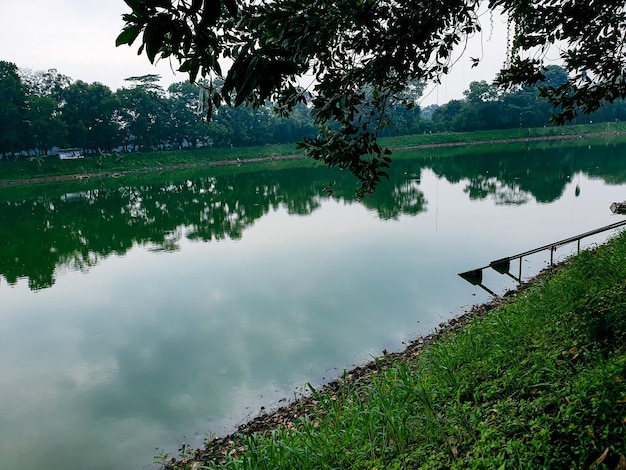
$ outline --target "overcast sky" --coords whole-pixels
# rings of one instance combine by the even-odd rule
[[[163,60],[155,66],[149,63],[145,55],[137,56],[138,45],[115,47],[115,40],[124,25],[120,16],[130,10],[122,0],[0,0],[0,60],[16,63],[20,69],[41,70],[55,69],[74,80],[80,80],[90,83],[98,81],[116,90],[126,85],[125,78],[145,74],[159,74],[162,78],[161,84],[165,89],[172,83],[186,80],[186,75],[173,72],[169,62]],[[461,60],[441,85],[424,97],[422,105],[435,103],[442,104],[452,99],[462,98],[462,93],[473,80],[484,80],[491,82],[495,77],[495,73],[504,61],[506,41],[505,36],[506,27],[501,19],[484,17],[482,37],[475,38],[465,55],[465,60]],[[482,58],[481,64],[472,70],[469,60],[469,56]]]

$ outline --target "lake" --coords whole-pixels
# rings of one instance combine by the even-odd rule
[[[45,468],[49,470],[68,469],[152,468],[155,454],[175,453],[183,444],[197,446],[209,435],[226,433],[244,421],[299,395],[309,383],[318,386],[388,350],[393,351],[490,297],[486,291],[463,280],[457,273],[622,220],[608,210],[611,202],[626,200],[626,144],[623,139],[578,139],[574,141],[515,144],[397,152],[388,181],[371,197],[359,202],[354,195],[354,182],[349,176],[303,161],[226,167],[0,190],[0,456],[0,469]],[[499,295],[516,286],[514,279],[486,269],[483,283]],[[550,260],[548,251],[523,259],[523,278],[534,276]],[[559,261],[577,252],[575,243],[557,249],[555,256]],[[603,242],[610,232],[582,240],[584,247]]]

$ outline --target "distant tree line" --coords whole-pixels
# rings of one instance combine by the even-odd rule
[[[165,90],[158,84],[158,74],[127,78],[128,86],[114,91],[102,84],[73,81],[55,70],[28,72],[22,71],[13,63],[0,60],[0,153],[4,160],[21,155],[47,155],[56,147],[77,147],[89,154],[101,152],[181,149],[208,146],[233,147],[297,142],[304,137],[313,137],[319,132],[309,109],[302,102],[296,105],[288,118],[280,117],[269,102],[257,107],[212,107],[209,86],[200,81],[196,84],[185,82],[174,83]],[[414,84],[399,98],[389,100],[386,111],[390,118],[390,125],[379,131],[379,136],[407,135],[418,133],[537,127],[546,126],[554,108],[538,95],[538,86],[558,86],[568,80],[565,70],[557,66],[549,66],[545,75],[546,79],[535,87],[521,87],[515,90],[504,91],[484,81],[471,83],[462,100],[453,100],[441,106],[434,105],[421,110],[418,103],[423,91],[423,84]],[[593,114],[578,119],[597,122],[621,120],[626,117],[626,106],[621,99]],[[224,85],[218,80],[213,80],[211,90]],[[415,104],[407,108],[406,102]]]
[[[271,103],[254,109],[246,107],[224,108],[215,111],[208,125],[206,121],[206,94],[202,82],[195,84],[187,82],[174,83],[165,91],[158,83],[160,76],[150,75],[127,78],[128,85],[114,92],[103,84],[74,81],[52,69],[47,71],[27,72],[19,70],[15,64],[0,61],[0,99],[3,103],[0,112],[0,155],[7,156],[26,154],[44,155],[59,147],[74,147],[83,149],[87,154],[100,152],[194,148],[208,145],[221,147],[261,145],[271,143],[292,143],[306,135],[315,135],[316,130],[307,108],[302,104],[289,119],[281,118],[272,113]]]
[[[532,87],[528,86],[521,86],[513,90],[504,91],[496,85],[483,81],[470,83],[469,89],[465,91],[463,100],[453,100],[443,105],[426,110],[431,118],[432,131],[457,131],[462,132],[480,130],[526,128],[547,126],[550,118],[556,111],[550,103],[540,96],[539,88],[558,87],[566,83],[568,78],[566,71],[560,66],[551,65],[546,67],[544,74],[545,78]],[[626,118],[626,106],[623,99],[616,101],[587,116],[581,113],[570,121],[574,124],[594,122],[609,122],[620,121]]]

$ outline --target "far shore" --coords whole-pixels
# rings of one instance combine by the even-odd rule
[[[271,162],[275,161],[300,159],[309,158],[302,153],[293,154],[276,155],[238,159],[239,158],[222,160],[160,165],[141,168],[112,171],[87,172],[68,174],[44,176],[20,179],[0,180],[0,187],[4,187],[89,179],[94,178],[113,178],[133,174],[211,167]],[[626,134],[624,131],[610,131],[606,132],[596,132],[524,137],[514,138],[455,142],[428,143],[415,145],[393,146],[389,147],[391,151],[457,147],[468,146],[491,145],[524,142],[554,141],[622,135]]]

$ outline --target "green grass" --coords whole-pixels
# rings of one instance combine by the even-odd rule
[[[454,132],[413,135],[381,139],[381,144],[390,147],[401,147],[427,145],[434,145],[450,143],[464,143],[485,142],[516,139],[549,137],[579,135],[595,133],[620,132],[626,131],[626,123],[598,123],[594,124],[574,125],[568,126],[532,128],[521,128],[498,130],[463,132]]]
[[[381,358],[375,371],[361,381],[340,380],[335,388],[313,392],[312,406],[291,428],[284,427],[261,434],[239,434],[225,456],[213,459],[209,453],[194,468],[261,469],[417,469],[549,469],[626,468],[626,262],[626,236],[622,234],[606,245],[580,254],[517,295],[514,299],[455,328],[446,329],[413,357]],[[191,468],[193,459],[170,468]]]
[[[31,158],[18,161],[4,162],[0,161],[0,181],[16,181],[62,175],[103,174],[131,171],[158,171],[182,165],[195,165],[202,166],[216,161],[245,160],[256,158],[303,153],[295,148],[295,144],[285,144],[254,147],[203,149],[155,152],[141,152],[125,153],[95,156],[88,156],[79,160],[60,160],[55,157]]]
[[[201,166],[218,161],[249,160],[254,158],[302,154],[302,150],[297,149],[295,144],[282,144],[251,147],[205,149],[119,154],[91,156],[78,160],[59,160],[54,157],[31,158],[13,162],[0,161],[0,182],[17,181],[65,175],[106,175],[114,173],[150,171],[161,171],[183,165]],[[487,142],[534,137],[573,135],[606,132],[626,132],[626,123],[601,123],[597,124],[570,126],[469,132],[465,133],[449,133],[413,135],[381,139],[381,143],[385,146],[396,148],[464,142],[468,143]],[[401,157],[398,152],[394,152],[394,158]]]

